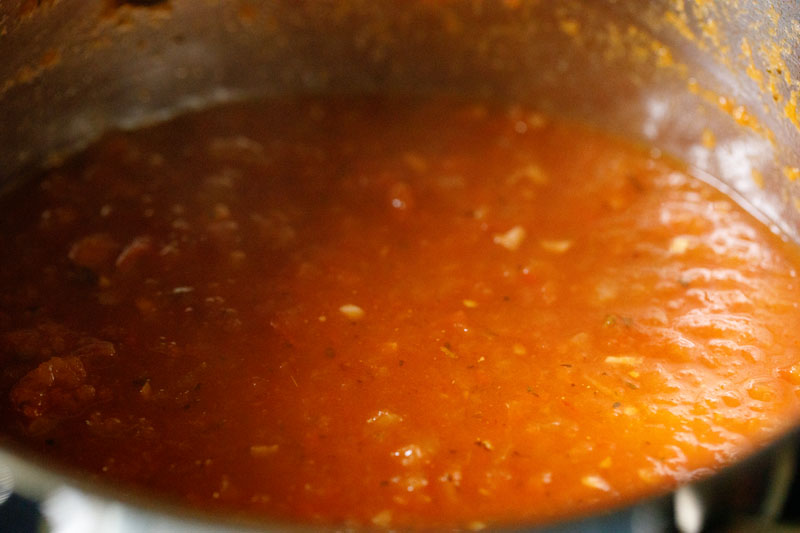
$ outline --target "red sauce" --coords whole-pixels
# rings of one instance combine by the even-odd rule
[[[0,412],[4,437],[110,480],[142,487],[196,506],[318,523],[473,527],[513,520],[537,521],[609,507],[691,480],[734,460],[797,420],[800,398],[798,252],[713,188],[669,161],[589,129],[527,111],[442,102],[329,99],[263,102],[204,112],[133,133],[117,133],[3,200],[0,210]]]

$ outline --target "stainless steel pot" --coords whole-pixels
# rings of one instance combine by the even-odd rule
[[[556,0],[408,0],[280,1],[252,0],[4,0],[0,8],[0,192],[84,146],[111,128],[131,128],[191,109],[252,96],[291,93],[372,93],[417,94],[448,93],[516,102],[597,125],[616,134],[641,141],[687,162],[699,174],[712,177],[756,214],[792,239],[800,240],[800,5],[796,2],[684,0]],[[552,527],[557,531],[698,531],[736,518],[736,524],[764,525],[778,512],[794,472],[795,430],[756,456],[702,482],[623,509]],[[5,442],[0,459],[9,469],[0,484],[36,501],[80,501],[100,505],[106,518],[123,520],[126,531],[248,529],[282,529],[291,524],[233,522],[159,504],[143,495],[87,482],[78,473],[52,470],[42,461]],[[65,487],[80,487],[81,493],[64,492]]]

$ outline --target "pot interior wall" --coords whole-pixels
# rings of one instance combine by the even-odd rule
[[[0,132],[0,178],[5,186],[41,165],[54,163],[111,128],[129,128],[219,101],[282,93],[454,93],[468,97],[502,99],[589,122],[620,135],[646,142],[729,184],[791,237],[798,236],[797,190],[787,177],[795,179],[800,160],[798,44],[800,9],[763,0],[736,7],[726,2],[612,1],[431,1],[259,2],[244,0],[227,2],[91,0],[50,0],[0,5],[0,55],[7,59],[0,68],[0,106],[4,127]]]

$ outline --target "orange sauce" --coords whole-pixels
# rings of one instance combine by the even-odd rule
[[[116,133],[2,201],[0,209],[0,412],[4,437],[108,480],[140,487],[197,506],[314,523],[481,528],[494,523],[545,520],[617,505],[707,474],[742,456],[797,420],[800,399],[798,253],[725,196],[669,161],[596,131],[520,109],[456,103],[342,99],[261,102],[202,112],[134,133]]]

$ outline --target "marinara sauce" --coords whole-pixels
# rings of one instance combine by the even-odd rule
[[[798,419],[800,382],[798,253],[728,198],[665,158],[593,130],[523,109],[451,102],[336,98],[269,101],[201,112],[132,133],[115,133],[4,199],[0,208],[0,413],[3,437],[101,477],[201,507],[323,524],[473,528],[519,520],[534,522],[613,506],[694,479],[738,458]]]

